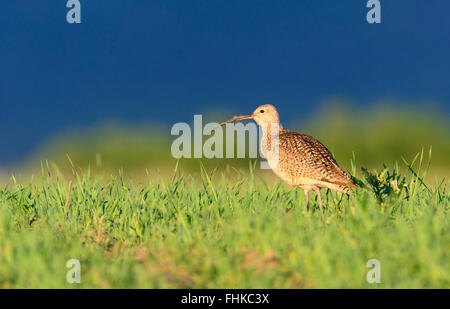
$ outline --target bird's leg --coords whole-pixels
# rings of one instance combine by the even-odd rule
[[[305,196],[306,202],[306,209],[308,212],[309,208],[309,190],[304,189]]]
[[[314,187],[313,189],[315,192],[317,196],[319,203],[319,207],[322,212],[322,202],[320,193],[320,189],[318,187]]]

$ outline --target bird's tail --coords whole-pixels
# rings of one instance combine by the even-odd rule
[[[360,186],[354,182],[353,181],[351,182],[347,185],[351,188],[357,189],[361,187]]]
[[[326,187],[333,190],[351,195],[354,192],[349,188],[359,188],[359,186],[354,183],[327,183]]]

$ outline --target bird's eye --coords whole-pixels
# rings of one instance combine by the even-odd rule
[[[264,110],[260,110],[260,113],[264,113],[265,111]]]

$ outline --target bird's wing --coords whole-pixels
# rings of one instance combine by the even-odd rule
[[[280,160],[285,157],[289,159],[288,167],[292,173],[301,178],[306,178],[339,184],[352,184],[351,178],[341,169],[328,149],[316,139],[309,135],[287,130],[283,130],[280,134],[279,138],[280,148]]]

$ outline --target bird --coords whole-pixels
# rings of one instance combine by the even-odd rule
[[[304,190],[306,202],[306,209],[309,210],[309,192],[314,191],[317,196],[320,210],[322,211],[322,200],[319,192],[323,188],[329,189],[348,194],[352,194],[351,188],[357,189],[359,187],[345,171],[340,167],[331,153],[322,143],[310,135],[289,130],[284,129],[280,122],[279,115],[276,108],[270,104],[265,104],[256,108],[252,114],[241,116],[235,116],[231,119],[220,123],[220,126],[234,122],[249,119],[253,119],[262,129],[262,137],[260,145],[262,153],[267,160],[270,167],[276,175],[292,187]]]

